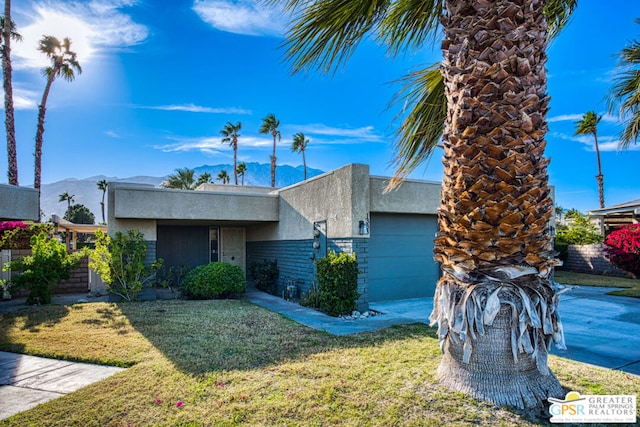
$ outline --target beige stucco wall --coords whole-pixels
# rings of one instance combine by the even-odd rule
[[[371,198],[370,202],[371,212],[388,213],[434,214],[436,214],[440,203],[441,189],[441,184],[437,182],[410,180],[405,180],[400,186],[395,189],[384,193],[390,178],[376,177],[370,177]]]
[[[313,239],[313,222],[327,220],[327,238],[346,238],[358,236],[358,221],[367,219],[369,211],[369,166],[359,164],[353,164],[313,178],[302,183],[279,190],[279,224],[266,227],[249,227],[247,235],[247,241],[287,240]]]
[[[30,220],[34,221],[39,218],[38,211],[38,190],[31,188],[0,184],[0,219],[7,220]]]

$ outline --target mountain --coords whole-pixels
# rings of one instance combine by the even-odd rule
[[[47,184],[43,184],[41,190],[41,206],[44,213],[43,220],[47,222],[53,213],[62,217],[67,210],[67,202],[59,202],[59,196],[65,191],[74,196],[74,204],[83,204],[94,214],[97,222],[102,222],[101,206],[102,192],[97,187],[97,182],[104,179],[110,182],[128,182],[148,184],[158,187],[169,175],[159,177],[147,176],[135,176],[126,178],[110,177],[100,175],[82,179],[70,178]],[[245,185],[270,187],[270,164],[247,163],[247,169],[244,180]],[[304,174],[303,166],[278,165],[276,172],[276,187],[285,187],[302,181]],[[225,164],[205,165],[194,168],[196,177],[205,172],[210,173],[215,183],[219,172],[224,169],[231,176],[231,185],[233,185],[233,165]],[[325,173],[320,170],[307,167],[307,177],[310,178]],[[242,177],[238,177],[239,183]]]

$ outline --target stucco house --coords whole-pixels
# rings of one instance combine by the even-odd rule
[[[148,259],[163,258],[167,266],[194,266],[214,261],[232,262],[246,269],[253,262],[277,260],[279,271],[279,290],[283,291],[287,283],[296,283],[302,296],[307,292],[315,278],[314,261],[332,250],[356,253],[360,270],[358,288],[360,294],[359,307],[366,308],[369,302],[433,296],[440,269],[432,257],[433,241],[437,228],[436,214],[440,198],[440,183],[409,180],[396,190],[385,193],[388,178],[370,176],[368,165],[352,164],[288,187],[275,188],[206,184],[193,191],[166,189],[137,184],[110,183],[108,190],[108,228],[110,234],[131,229],[140,229],[148,243]]]
[[[38,211],[38,190],[31,188],[0,184],[0,220],[27,220],[34,221],[39,218]]]

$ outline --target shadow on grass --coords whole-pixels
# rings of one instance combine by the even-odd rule
[[[373,333],[363,333],[346,337],[338,337],[299,324],[278,314],[245,301],[235,300],[220,300],[198,301],[172,300],[141,303],[119,303],[118,307],[133,326],[182,372],[194,375],[202,375],[215,371],[256,369],[287,360],[293,360],[335,349],[375,345],[386,341],[428,336],[435,339],[435,330],[422,325],[406,326],[399,328],[391,328]]]

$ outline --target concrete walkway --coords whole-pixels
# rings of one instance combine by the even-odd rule
[[[56,360],[4,352],[0,352],[0,420],[7,418],[20,412],[25,411],[45,402],[72,392],[123,370],[120,368]]]

